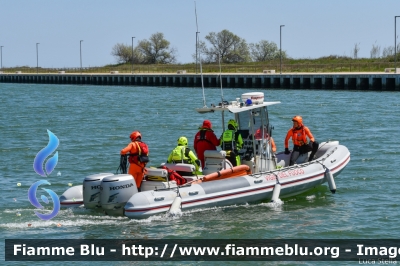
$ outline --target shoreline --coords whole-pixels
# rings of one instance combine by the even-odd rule
[[[113,72],[109,73],[37,73],[21,73],[0,73],[0,83],[27,83],[50,84],[100,85],[135,86],[192,87],[202,87],[202,82],[205,87],[221,87],[220,80],[223,87],[240,88],[257,88],[261,89],[270,88],[297,89],[329,89],[388,91],[400,91],[400,73],[374,72],[337,72],[315,73],[224,73],[209,73],[205,74],[185,73],[142,73],[138,74]],[[203,76],[203,82],[200,80]]]

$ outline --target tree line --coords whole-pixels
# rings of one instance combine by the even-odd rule
[[[220,61],[222,63],[261,62],[280,58],[280,51],[275,43],[266,40],[262,40],[257,43],[248,43],[243,39],[228,30],[223,30],[220,32],[211,32],[205,37],[206,41],[198,41],[197,49],[198,55],[193,54],[193,59],[200,58],[203,63],[216,63]],[[163,64],[176,63],[176,49],[171,47],[169,41],[165,39],[163,33],[158,32],[151,35],[149,39],[145,39],[138,42],[138,45],[134,47],[120,43],[113,46],[111,54],[116,58],[119,63],[152,64]],[[282,51],[282,58],[287,58],[286,51]]]
[[[170,47],[170,42],[165,39],[163,33],[159,33],[152,34],[148,40],[147,39],[139,41],[138,45],[134,47],[120,43],[113,46],[111,54],[115,57],[119,63],[124,63],[147,64],[155,64],[159,63],[163,64],[174,63],[176,62],[176,50]]]
[[[234,63],[257,62],[265,62],[270,60],[279,59],[281,55],[280,51],[276,43],[265,40],[262,40],[257,43],[247,43],[244,39],[225,29],[219,32],[211,32],[205,36],[205,41],[197,40],[197,54],[192,55],[193,59],[197,62],[199,57],[205,63]],[[171,46],[169,41],[165,39],[163,33],[158,32],[151,35],[149,39],[145,39],[138,42],[138,45],[134,47],[120,43],[113,46],[111,54],[117,59],[118,63],[152,64],[172,64],[177,62],[176,57],[177,50]],[[381,47],[375,43],[370,52],[370,58],[387,58],[391,57],[395,54],[395,50],[394,46],[390,46],[383,49],[381,54]],[[357,42],[351,52],[352,59],[358,59],[358,54],[360,50],[360,44]],[[288,59],[286,51],[282,51],[282,59]],[[396,53],[400,53],[400,44],[397,45]],[[351,58],[351,57],[339,56],[341,58]]]

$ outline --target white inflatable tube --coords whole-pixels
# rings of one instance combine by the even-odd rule
[[[332,174],[329,169],[326,169],[325,174],[324,174],[326,179],[328,182],[330,191],[334,194],[336,191],[336,187],[334,179]]]
[[[169,210],[169,214],[173,216],[181,214],[181,202],[182,200],[180,196],[176,196],[176,197],[171,205],[170,209]]]
[[[277,183],[276,183],[274,188],[273,190],[272,199],[271,197],[271,202],[275,202],[279,199],[281,188],[281,184]]]

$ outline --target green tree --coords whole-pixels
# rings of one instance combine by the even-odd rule
[[[220,55],[221,59],[221,62],[228,63],[232,63],[245,62],[250,61],[250,57],[249,48],[245,40],[227,30],[223,30],[218,33],[212,32],[208,34],[205,38],[211,45],[211,47],[207,47],[205,42],[201,41],[199,43],[199,47],[200,53],[205,54],[206,58],[201,60],[209,63],[214,62],[218,62]]]
[[[117,44],[113,46],[111,54],[112,55],[117,58],[118,63],[132,63],[132,46],[119,43],[117,43]],[[138,47],[134,47],[133,54],[133,63],[143,63],[144,59],[143,60],[143,56],[140,52]]]
[[[156,64],[158,63],[162,64],[175,63],[176,61],[176,50],[170,47],[170,42],[165,39],[163,33],[159,33],[152,34],[149,40],[143,40],[139,41],[138,47],[139,51],[143,57],[144,63],[152,64]]]
[[[251,56],[253,61],[258,62],[263,62],[269,60],[277,59],[280,58],[280,50],[279,50],[277,45],[273,42],[269,42],[266,40],[261,40],[260,42],[256,43],[252,43],[249,45],[250,49]],[[287,58],[286,52],[282,50],[282,57],[283,59]]]

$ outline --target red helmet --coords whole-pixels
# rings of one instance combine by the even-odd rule
[[[141,139],[141,137],[142,137],[140,132],[139,131],[135,131],[131,133],[130,136],[131,140],[133,140],[133,141],[139,138]]]
[[[298,126],[301,126],[303,124],[302,121],[302,117],[300,116],[295,116],[292,118],[292,122],[293,121],[298,123]]]
[[[204,119],[202,128],[212,129],[210,128],[212,128],[212,124],[209,120],[205,120]]]

